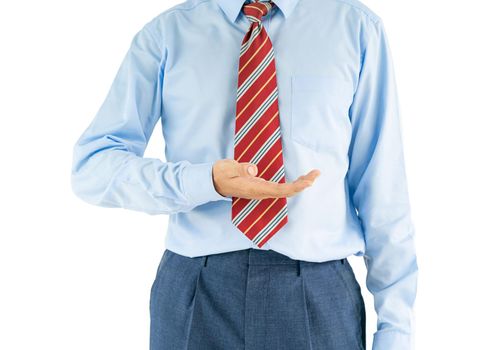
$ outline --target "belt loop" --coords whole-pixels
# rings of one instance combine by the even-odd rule
[[[208,266],[207,265],[208,255],[206,255],[204,259],[204,267]]]
[[[345,258],[342,258],[341,260],[342,266],[344,263]]]
[[[300,276],[301,268],[300,260],[297,260],[297,275]]]

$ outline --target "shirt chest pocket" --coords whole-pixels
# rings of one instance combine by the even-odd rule
[[[299,74],[291,76],[291,91],[292,95],[291,102],[291,122],[290,133],[292,140],[310,149],[320,153],[336,152],[338,147],[348,148],[350,132],[350,123],[348,112],[352,100],[353,92],[352,82],[335,77],[311,74]]]

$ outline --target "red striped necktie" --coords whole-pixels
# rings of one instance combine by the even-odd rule
[[[258,166],[258,176],[266,180],[282,183],[286,182],[283,161],[279,115],[278,94],[273,46],[261,21],[274,5],[273,1],[265,2],[257,1],[243,5],[243,11],[252,24],[243,39],[240,52],[239,64],[234,147],[234,159],[240,162],[250,162]],[[288,222],[286,197],[281,198],[249,199],[237,197],[232,197],[232,223],[260,248]]]

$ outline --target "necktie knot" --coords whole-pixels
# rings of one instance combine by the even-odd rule
[[[266,16],[271,9],[275,4],[271,1],[260,1],[256,0],[255,2],[248,3],[243,5],[243,12],[251,22],[256,22],[261,23],[262,17]]]

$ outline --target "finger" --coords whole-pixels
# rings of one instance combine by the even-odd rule
[[[304,175],[299,176],[297,179],[290,183],[277,183],[277,187],[273,185],[274,188],[273,191],[281,191],[282,195],[292,195],[305,189],[313,184],[316,178],[320,175],[320,171],[317,169],[313,169],[313,170]]]
[[[292,182],[282,183],[270,183],[268,189],[267,187],[268,192],[267,193],[273,196],[280,197],[287,197],[292,196],[302,191],[313,184],[315,180],[321,173],[318,169],[314,169],[304,175],[300,176]]]
[[[238,163],[237,172],[237,176],[248,177],[252,177],[257,176],[258,172],[258,170],[257,165],[249,162],[241,162],[243,163]]]
[[[311,170],[311,171],[304,175],[299,176],[298,179],[301,179],[313,181],[321,174],[320,170],[316,169]]]
[[[241,188],[243,188],[245,192],[250,192],[252,196],[257,197],[267,198],[271,197],[273,198],[288,197],[300,192],[311,185],[313,181],[308,179],[298,179],[290,183],[279,183],[271,181],[264,180],[260,178],[246,178]]]

